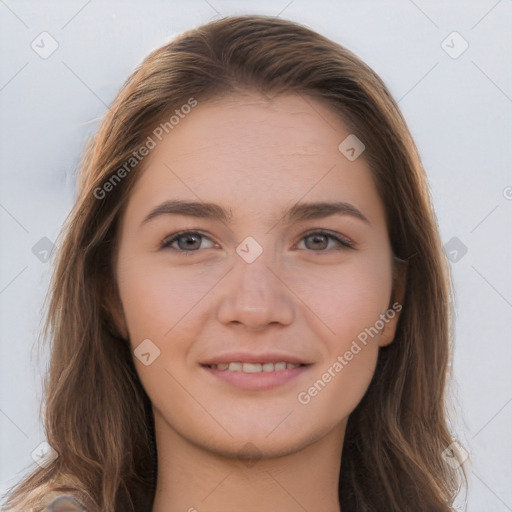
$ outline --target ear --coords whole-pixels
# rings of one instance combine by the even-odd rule
[[[124,340],[128,340],[129,336],[127,327],[126,320],[120,299],[118,298],[112,306],[112,320],[115,327],[121,336]]]
[[[111,327],[110,329],[112,334],[116,337],[120,337],[126,341],[129,337],[126,320],[119,295],[116,283],[110,281],[108,285],[108,290],[105,290],[105,294],[102,301],[102,306],[107,319]]]
[[[407,261],[394,256],[393,267],[393,285],[390,303],[383,319],[384,326],[381,332],[378,343],[379,347],[385,347],[392,343],[395,337],[398,322],[403,305],[403,301],[405,296],[405,290],[407,274]]]

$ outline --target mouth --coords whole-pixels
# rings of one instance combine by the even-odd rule
[[[276,358],[275,360],[255,361],[238,360],[210,362],[200,365],[216,382],[220,381],[243,390],[259,391],[270,390],[284,385],[297,378],[308,370],[312,363],[304,363],[297,360],[291,361],[287,357],[286,359]]]
[[[288,370],[301,367],[308,366],[307,364],[295,363],[285,361],[267,362],[263,363],[253,362],[246,362],[234,361],[229,363],[225,362],[214,364],[207,364],[202,366],[215,370],[227,372],[241,372],[249,374],[278,372],[289,369]]]

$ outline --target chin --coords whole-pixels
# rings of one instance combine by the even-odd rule
[[[282,424],[276,427],[276,423],[254,425],[248,430],[245,425],[231,424],[229,431],[231,435],[224,433],[214,436],[209,432],[196,432],[194,436],[190,436],[189,441],[201,448],[228,458],[246,459],[250,461],[282,457],[303,450],[337,429],[339,425],[324,424],[301,426],[297,425],[293,427],[282,428]]]

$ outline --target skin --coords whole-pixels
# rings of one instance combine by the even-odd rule
[[[336,512],[340,510],[337,490],[345,429],[348,417],[364,395],[374,373],[379,348],[392,342],[398,313],[307,404],[299,403],[298,394],[310,388],[365,329],[373,325],[392,303],[392,257],[384,210],[363,155],[351,162],[337,148],[350,132],[337,115],[317,100],[296,95],[279,96],[271,100],[252,93],[200,103],[152,151],[131,194],[121,225],[116,269],[122,308],[122,323],[133,349],[148,338],[161,352],[149,366],[134,358],[139,377],[153,404],[158,454],[158,481],[153,511],[254,512],[262,510]],[[312,364],[297,378],[270,390],[242,390],[210,374],[199,363],[219,354],[238,350],[261,353],[277,349],[295,355]],[[164,214],[140,225],[153,208],[169,198],[216,203],[232,210],[231,222]],[[368,223],[350,215],[335,215],[285,226],[281,213],[298,202],[343,201],[351,203],[367,218]],[[178,254],[187,248],[187,237],[163,249],[160,243],[170,235],[188,229],[202,231],[190,254]],[[248,264],[235,250],[248,235],[254,238],[264,250],[256,260]],[[354,243],[354,249],[342,247],[334,240],[304,236],[308,231],[326,229]]]

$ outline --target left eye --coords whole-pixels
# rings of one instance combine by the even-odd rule
[[[338,245],[337,249],[343,248],[349,248],[353,249],[354,245],[346,239],[339,236],[333,234],[327,231],[314,231],[306,234],[301,240],[311,240],[318,245],[318,243],[323,247],[316,247],[316,252],[323,252],[322,249],[326,249],[324,242],[328,242],[329,239],[334,241]],[[320,251],[317,250],[320,249]]]
[[[178,252],[188,255],[192,254],[201,248],[201,239],[212,240],[198,231],[184,231],[170,236],[163,240],[161,244],[161,249],[170,248]],[[354,248],[353,244],[348,240],[326,231],[313,231],[304,235],[301,239],[307,242],[309,240],[318,245],[315,247],[305,247],[317,252],[324,252],[328,247],[329,241],[333,241],[338,245],[333,249],[348,248]],[[174,242],[177,242],[178,247],[173,247]],[[209,249],[216,245],[213,241]]]

